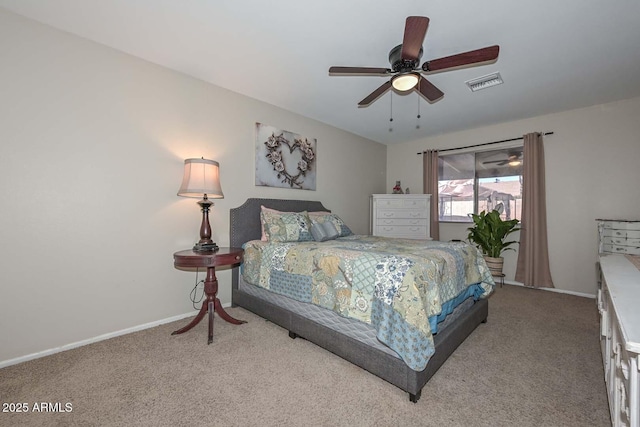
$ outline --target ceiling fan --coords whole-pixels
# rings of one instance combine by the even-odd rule
[[[443,97],[444,93],[419,73],[439,72],[471,65],[481,65],[497,60],[500,46],[496,45],[424,62],[420,67],[419,62],[423,52],[422,44],[425,37],[429,22],[429,18],[420,16],[409,16],[406,20],[403,42],[390,51],[389,56],[390,68],[356,67],[331,66],[329,70],[330,75],[392,76],[390,80],[386,82],[357,104],[361,107],[366,107],[392,88],[404,92],[414,89],[430,103],[436,102]]]
[[[508,154],[508,158],[504,160],[484,161],[483,164],[495,164],[498,166],[502,166],[506,165],[513,166],[519,166],[522,162],[522,152],[512,152]]]

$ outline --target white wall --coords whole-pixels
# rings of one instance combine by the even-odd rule
[[[185,158],[202,156],[220,161],[224,199],[216,200],[211,215],[214,240],[223,246],[229,243],[229,209],[241,205],[247,197],[296,198],[318,200],[340,215],[357,234],[368,232],[369,194],[384,191],[386,172],[386,146],[362,138],[186,76],[9,13],[0,9],[0,186],[2,198],[0,240],[0,362],[190,312],[189,293],[196,275],[173,269],[173,252],[190,247],[198,237],[201,213],[195,199],[177,197]],[[254,126],[256,121],[317,138],[317,191],[266,188],[254,186]],[[230,272],[218,272],[222,304],[230,302]]]
[[[460,132],[452,133],[389,147],[387,158],[387,188],[391,188],[395,180],[402,180],[403,185],[422,191],[422,162],[417,153],[429,148],[437,149],[457,147],[515,137],[534,131],[553,131],[554,135],[545,138],[546,178],[548,216],[548,232],[551,272],[556,289],[594,295],[596,288],[595,262],[597,258],[597,245],[596,218],[615,218],[640,219],[640,97],[628,100],[548,115]],[[466,225],[441,224],[441,240],[466,238]],[[513,280],[517,255],[509,251],[505,256],[505,272],[508,280]]]

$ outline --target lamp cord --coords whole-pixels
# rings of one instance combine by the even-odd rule
[[[190,297],[194,309],[197,310],[200,308],[196,306],[202,301],[202,300],[204,296],[204,288],[203,286],[202,292],[199,298],[199,299],[196,300],[197,296],[197,289],[199,284],[204,284],[204,279],[198,280],[198,278],[199,268],[196,268],[196,278],[194,286],[190,293]]]

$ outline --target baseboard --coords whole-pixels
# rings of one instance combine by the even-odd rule
[[[199,311],[193,311],[191,312],[163,319],[105,334],[50,349],[7,360],[0,362],[0,369],[9,366],[50,355],[79,347],[101,341],[123,335],[147,329],[183,319],[189,317],[194,317]],[[231,304],[223,304],[223,307],[227,307]]]
[[[577,292],[566,290],[554,288],[533,288],[535,289],[553,292],[557,293],[568,294],[587,298],[596,299],[596,294],[590,294]],[[522,283],[511,281],[506,281],[503,283],[516,286],[525,287]]]

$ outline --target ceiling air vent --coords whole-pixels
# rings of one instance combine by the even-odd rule
[[[465,82],[469,88],[472,92],[498,85],[504,83],[499,73],[493,73],[491,74],[474,79]]]

